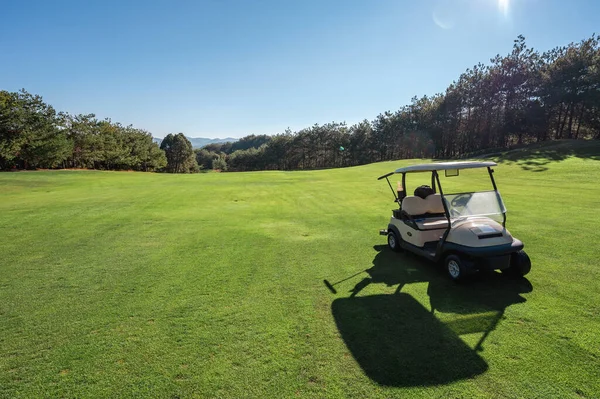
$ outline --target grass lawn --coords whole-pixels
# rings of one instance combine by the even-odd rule
[[[411,161],[390,162],[337,170],[179,175],[84,171],[0,173],[0,397],[194,397],[255,398],[320,397],[383,398],[401,397],[600,398],[600,164],[598,143],[585,142],[585,154],[568,147],[507,154],[496,169],[496,179],[508,210],[507,228],[524,243],[534,265],[526,280],[508,280],[497,274],[474,278],[462,285],[452,284],[436,266],[412,256],[388,252],[377,230],[386,227],[394,205],[388,186],[375,178]],[[487,185],[485,172],[441,180],[447,192],[467,188],[471,176],[477,189]],[[366,271],[336,286],[337,296],[328,291],[321,280],[335,281]],[[427,179],[408,184],[428,184]]]

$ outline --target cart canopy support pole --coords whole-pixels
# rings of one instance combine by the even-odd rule
[[[444,208],[445,214],[448,220],[448,226],[440,239],[436,248],[435,260],[437,261],[440,260],[442,253],[442,249],[444,244],[451,229],[451,222],[450,213],[444,195],[441,185],[438,173],[434,170],[432,173],[432,178],[434,178],[437,183],[442,201],[442,204]]]
[[[494,190],[497,194],[498,195],[498,193],[497,186],[493,175],[494,171],[491,167],[487,167],[491,180]],[[502,213],[503,217],[503,221],[502,224],[503,228],[506,228],[506,212],[504,212]],[[500,203],[500,197],[498,196],[498,200]]]
[[[396,192],[393,188],[390,182],[388,177],[386,176],[385,178],[394,196],[396,202],[398,202],[398,197]]]

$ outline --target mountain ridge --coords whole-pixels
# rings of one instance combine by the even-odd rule
[[[229,137],[224,139],[218,138],[191,137],[185,136],[191,143],[194,149],[203,147],[209,144],[220,143],[230,142],[234,142],[239,139]],[[153,141],[160,146],[163,139],[161,138],[157,138],[153,137]]]

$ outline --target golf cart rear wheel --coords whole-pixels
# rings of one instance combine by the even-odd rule
[[[529,257],[525,251],[521,250],[516,252],[511,255],[510,263],[510,267],[502,271],[506,273],[510,276],[515,277],[522,277],[529,273],[531,269],[531,261]]]
[[[401,242],[399,238],[394,231],[390,231],[387,236],[388,245],[390,249],[396,252],[400,252],[402,251]]]
[[[459,257],[455,255],[450,255],[445,258],[444,264],[446,271],[451,279],[455,281],[460,281],[466,274],[466,269],[463,263]]]

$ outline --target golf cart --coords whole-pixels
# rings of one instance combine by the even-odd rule
[[[514,276],[524,276],[530,271],[531,265],[530,259],[523,250],[524,245],[520,240],[513,238],[506,228],[506,210],[494,179],[492,167],[496,166],[496,162],[460,162],[432,163],[402,167],[377,179],[386,179],[392,191],[399,208],[394,210],[387,229],[380,230],[380,235],[386,235],[389,247],[395,251],[406,250],[435,262],[443,261],[446,270],[451,279],[459,280],[468,274],[480,270],[499,270]],[[444,171],[446,177],[459,176],[460,169],[487,168],[493,190],[487,191],[445,194],[442,189],[438,172]],[[414,196],[406,196],[406,177],[407,173],[431,173],[431,186],[422,186],[417,189]],[[395,174],[401,174],[401,183],[395,191],[388,178]]]

